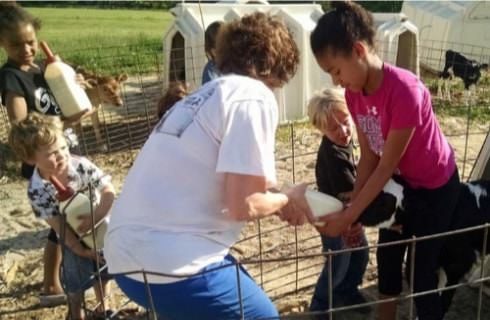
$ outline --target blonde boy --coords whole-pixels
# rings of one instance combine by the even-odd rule
[[[9,138],[9,142],[15,153],[23,161],[36,167],[29,182],[28,191],[28,196],[30,203],[37,218],[45,220],[56,232],[60,237],[60,231],[64,229],[63,260],[61,276],[63,286],[69,297],[69,319],[86,319],[82,307],[83,292],[93,284],[97,299],[99,303],[98,312],[104,311],[104,297],[107,293],[107,281],[98,282],[91,278],[96,266],[95,262],[103,260],[97,252],[85,246],[71,228],[62,228],[62,221],[55,188],[50,181],[50,177],[54,176],[63,184],[69,186],[76,191],[84,191],[91,183],[95,188],[92,199],[94,204],[94,218],[96,223],[106,217],[114,198],[114,190],[109,177],[103,175],[103,172],[86,158],[74,156],[69,153],[67,142],[63,134],[63,126],[58,117],[42,115],[37,113],[29,113],[26,119],[13,125]],[[92,219],[91,215],[79,216],[81,223],[77,231],[82,234],[92,228]]]
[[[313,95],[308,104],[308,115],[311,122],[318,130],[336,144],[341,145],[347,145],[351,142],[353,129],[352,124],[352,120],[342,91],[337,89],[325,89]]]
[[[319,191],[336,197],[341,198],[352,191],[355,179],[356,170],[353,158],[353,147],[352,140],[353,124],[342,91],[335,89],[324,89],[313,96],[308,105],[308,114],[311,122],[323,135],[317,155],[315,173]],[[332,262],[332,277],[333,307],[339,307],[367,302],[357,288],[361,284],[368,260],[368,249],[341,254],[335,256]],[[347,246],[359,245],[363,246],[367,244],[362,226],[356,225],[342,236],[330,237],[321,234],[323,252],[343,249]],[[310,311],[324,311],[328,309],[329,268],[326,262],[317,282],[310,306]],[[362,313],[370,312],[369,308],[354,309]]]

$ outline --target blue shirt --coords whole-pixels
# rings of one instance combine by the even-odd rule
[[[202,77],[202,85],[206,83],[219,76],[219,73],[214,62],[215,61],[209,60],[205,66],[203,70]]]

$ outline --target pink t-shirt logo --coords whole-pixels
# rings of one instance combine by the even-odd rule
[[[368,114],[374,116],[375,118],[378,114],[377,107],[375,106],[371,106],[373,107],[368,107]]]
[[[364,132],[368,140],[371,150],[379,156],[383,155],[382,154],[382,150],[384,145],[384,140],[382,135],[380,119],[376,117],[377,113],[377,110],[375,106],[368,108],[368,115],[358,115],[357,118],[358,124],[363,132]]]

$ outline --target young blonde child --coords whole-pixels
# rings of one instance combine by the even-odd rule
[[[324,89],[313,96],[308,105],[308,115],[311,122],[322,134],[322,140],[318,151],[315,172],[316,180],[319,191],[344,200],[348,199],[348,195],[353,189],[356,173],[353,151],[352,133],[353,129],[352,120],[345,101],[342,91],[337,89]],[[367,266],[369,251],[367,249],[335,255],[332,261],[332,294],[333,307],[339,307],[367,302],[357,288],[361,283]],[[356,224],[342,236],[332,237],[321,234],[323,252],[340,250],[348,246],[367,246],[367,241],[361,224]],[[316,285],[310,307],[310,311],[324,311],[329,309],[329,268],[328,261],[326,261]],[[365,313],[370,311],[368,307],[354,310]],[[356,243],[350,243],[352,239],[357,239]]]
[[[88,193],[87,187],[91,184],[95,187],[91,197],[94,204],[94,223],[106,218],[114,199],[114,189],[110,181],[110,176],[104,176],[102,171],[86,158],[70,155],[66,140],[63,134],[62,124],[58,117],[41,115],[37,113],[30,113],[27,118],[13,125],[9,137],[9,142],[16,155],[23,161],[34,166],[34,172],[30,179],[27,193],[30,203],[37,218],[45,220],[58,236],[62,234],[64,238],[61,281],[69,299],[69,319],[86,319],[81,305],[84,291],[93,284],[98,302],[97,312],[101,312],[107,307],[104,303],[104,298],[107,294],[107,281],[100,281],[92,279],[92,273],[96,271],[96,262],[103,262],[102,257],[94,250],[89,248],[82,243],[73,229],[64,225],[60,210],[60,204],[56,197],[57,192],[50,180],[51,176],[57,178],[63,185],[71,187],[73,190]],[[81,223],[77,231],[79,233],[86,232],[92,228],[92,216],[88,214],[79,216]]]

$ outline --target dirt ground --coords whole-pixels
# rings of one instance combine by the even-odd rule
[[[247,225],[243,233],[242,240],[237,244],[232,252],[245,262],[246,267],[272,298],[285,318],[303,318],[300,314],[308,305],[313,287],[323,262],[318,234],[310,225],[297,228],[289,227],[274,217]],[[46,224],[35,219],[28,204],[25,193],[27,182],[3,176],[0,181],[0,319],[64,319],[66,307],[44,308],[39,307],[38,295],[41,289],[42,273],[42,255],[48,228]],[[294,181],[313,181],[315,155],[299,156],[297,155],[315,151],[318,145],[319,135],[304,127],[295,131],[295,161],[283,160],[283,156],[290,154],[290,143],[278,143],[277,149],[279,182],[292,182],[294,166]],[[127,151],[106,155],[99,155],[90,157],[102,168],[113,176],[113,181],[118,192],[137,151]],[[478,305],[478,288],[463,287],[458,290],[451,309],[446,320],[477,319]],[[440,121],[447,135],[456,132],[456,136],[450,138],[458,157],[464,154],[466,137],[457,135],[464,132],[466,123],[462,119],[448,118]],[[376,300],[376,281],[375,250],[371,248],[368,269],[365,275],[362,291],[370,301]],[[485,134],[470,135],[467,158],[474,159],[480,150]],[[112,300],[117,308],[132,309],[136,306],[132,304],[123,305],[128,301],[113,284]],[[490,319],[490,297],[483,295],[481,306],[481,319]],[[352,311],[347,313],[339,314],[336,319],[375,319],[373,311],[368,318]],[[410,302],[402,301],[399,319],[409,319]],[[370,244],[374,244],[377,236],[376,230],[367,230]],[[488,132],[488,124],[470,128],[475,132]],[[465,167],[465,176],[470,173],[472,162]],[[142,319],[143,315],[132,315],[125,319]],[[87,295],[89,303],[94,300],[90,291]]]

